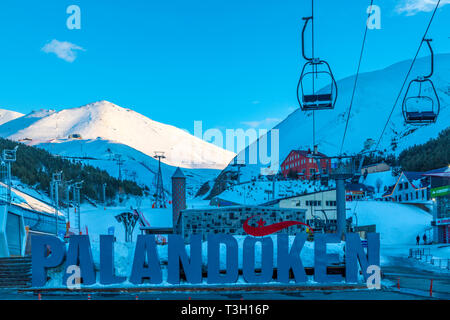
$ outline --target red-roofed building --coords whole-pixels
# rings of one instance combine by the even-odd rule
[[[310,179],[322,174],[325,174],[330,171],[331,165],[330,159],[318,159],[313,157],[327,157],[324,153],[317,152],[317,148],[314,153],[310,150],[306,151],[302,150],[292,150],[286,158],[281,165],[281,171],[284,177],[290,176],[292,177],[294,175],[302,179]],[[319,168],[319,162],[320,164],[320,171]]]

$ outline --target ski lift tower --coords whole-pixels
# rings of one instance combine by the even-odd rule
[[[118,174],[118,179],[121,180],[122,180],[122,165],[124,164],[124,160],[122,159],[122,155],[120,154],[116,154],[115,153],[114,160],[118,166],[119,171]]]
[[[355,158],[352,156],[341,156],[337,157],[332,157],[328,159],[331,161],[331,168],[330,177],[336,181],[336,199],[337,221],[337,231],[338,235],[341,240],[343,235],[346,231],[346,207],[345,184],[345,180],[349,179],[353,177],[355,173]]]
[[[236,167],[237,169],[237,184],[240,184],[241,168],[245,166],[245,161],[243,160],[237,160],[238,156],[237,155],[234,159],[234,161],[232,165],[231,163],[231,167]]]
[[[59,203],[59,185],[61,184],[62,180],[62,171],[54,173],[53,172],[51,184],[53,199],[52,199],[54,204],[55,212],[55,231],[56,237],[58,234],[58,219],[59,211],[58,213]]]
[[[153,157],[158,160],[158,170],[156,186],[155,199],[155,208],[164,208],[166,202],[164,189],[163,185],[163,181],[161,167],[161,159],[165,159],[166,158],[164,154],[164,152],[156,151],[155,150],[155,154]]]
[[[66,204],[67,206],[66,211],[66,215],[67,221],[69,224],[70,226],[70,192],[71,188],[75,185],[72,182],[72,180],[68,181],[66,181],[64,182],[65,190]]]
[[[73,184],[73,199],[75,208],[76,218],[76,230],[77,228],[79,234],[81,234],[81,228],[80,213],[81,215],[80,209],[80,205],[81,201],[80,192],[82,185],[84,181],[80,181]]]
[[[10,150],[7,149],[3,150],[2,159],[5,164],[6,164],[7,170],[7,201],[8,205],[11,204],[12,197],[11,196],[11,163],[16,161],[16,154],[18,147],[17,145],[14,149],[10,149]]]
[[[106,207],[106,191],[107,183],[103,183],[102,186],[102,195],[104,207]]]

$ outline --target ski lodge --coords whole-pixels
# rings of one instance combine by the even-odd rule
[[[301,179],[308,180],[316,177],[322,174],[325,174],[330,171],[331,165],[329,159],[315,159],[313,156],[326,157],[326,155],[317,151],[317,145],[312,153],[310,149],[306,151],[304,150],[292,150],[281,164],[281,172],[285,178],[286,177],[294,175]]]

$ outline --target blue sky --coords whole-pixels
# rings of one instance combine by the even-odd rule
[[[26,113],[39,108],[59,109],[78,106],[99,100],[108,100],[121,106],[131,108],[155,120],[193,131],[194,120],[202,120],[204,130],[210,128],[271,127],[277,120],[282,119],[297,107],[295,93],[299,73],[304,62],[300,52],[301,17],[310,15],[310,1],[274,0],[221,0],[161,1],[143,0],[23,1],[3,0],[0,5],[0,34],[2,46],[0,53],[0,107]],[[431,13],[430,0],[373,0],[381,8],[381,30],[369,30],[361,71],[369,71],[383,68],[399,61],[412,58]],[[352,75],[356,69],[369,2],[361,0],[315,0],[316,53],[330,63],[337,79]],[[433,47],[436,53],[450,53],[450,6],[441,5],[428,35],[434,38]],[[81,30],[68,30],[66,7],[77,4],[81,10]],[[51,44],[59,46],[64,43],[77,55],[63,59],[43,48]],[[450,0],[441,0],[445,4]]]

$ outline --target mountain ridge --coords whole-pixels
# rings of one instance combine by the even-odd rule
[[[233,157],[234,153],[220,148],[171,125],[160,123],[136,112],[128,108],[123,108],[105,100],[99,101],[78,107],[63,109],[59,111],[51,110],[38,110],[0,125],[0,136],[18,141],[26,139],[30,145],[35,145],[52,142],[64,143],[71,136],[75,135],[82,139],[103,139],[118,142],[131,147],[152,157],[156,151],[164,151],[167,158],[163,160],[167,165],[189,168],[200,168],[223,169]]]

